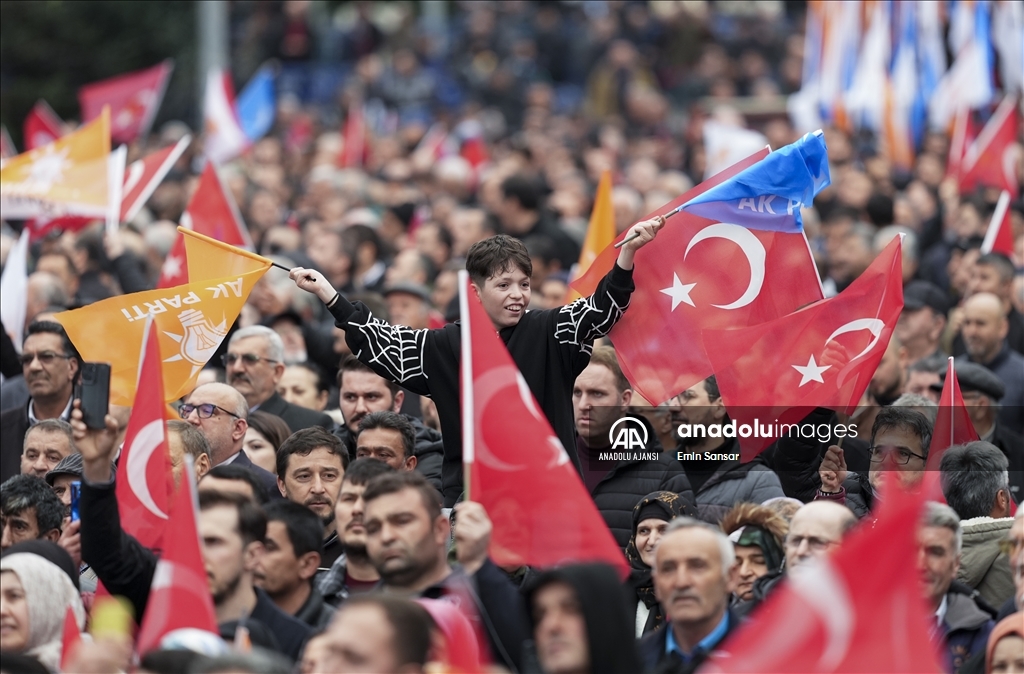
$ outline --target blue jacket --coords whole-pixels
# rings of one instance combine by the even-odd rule
[[[671,622],[666,623],[640,640],[637,646],[643,669],[646,674],[689,674],[695,671],[707,658],[710,653],[717,649],[740,624],[741,620],[739,615],[730,607],[728,613],[729,618],[728,627],[725,633],[717,643],[706,653],[698,654],[687,663],[682,663],[677,656],[666,655],[666,640],[668,632],[671,627]]]
[[[995,624],[990,614],[980,608],[970,596],[950,591],[947,595],[947,610],[941,626],[944,643],[945,664],[947,672],[957,672],[967,659],[978,653],[984,653],[989,635]]]

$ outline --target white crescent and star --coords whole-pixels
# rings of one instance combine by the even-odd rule
[[[128,483],[132,491],[145,508],[161,519],[167,519],[167,516],[156,504],[150,491],[147,478],[147,468],[151,455],[162,445],[164,438],[164,422],[161,418],[146,424],[135,437],[127,452],[127,467]]]
[[[731,241],[741,249],[746,257],[750,268],[750,280],[746,289],[735,301],[727,304],[712,304],[711,306],[725,310],[735,310],[751,304],[758,296],[762,288],[765,276],[766,251],[759,239],[748,229],[738,225],[726,223],[716,223],[701,230],[690,240],[684,253],[684,262],[686,256],[695,245],[707,239],[719,238]],[[696,306],[689,295],[696,283],[683,284],[677,274],[673,273],[673,286],[659,290],[660,292],[672,298],[672,311],[684,302],[692,306]]]
[[[851,364],[872,350],[879,341],[884,324],[879,318],[861,318],[849,322],[836,329],[825,341],[825,346],[840,335],[867,329],[872,335],[872,339],[862,351],[849,360]],[[824,383],[822,373],[830,369],[831,365],[818,365],[812,353],[806,365],[790,365],[802,376],[798,388],[812,381]]]

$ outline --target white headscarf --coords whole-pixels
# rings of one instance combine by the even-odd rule
[[[65,572],[50,561],[38,555],[29,553],[16,553],[0,558],[0,571],[12,571],[17,575],[25,593],[29,620],[29,635],[25,654],[36,658],[51,671],[57,671],[60,665],[64,619],[68,605],[73,609],[80,630],[84,629],[85,613],[80,595]]]

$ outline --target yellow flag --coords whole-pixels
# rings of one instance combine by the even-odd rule
[[[614,207],[612,200],[612,183],[610,170],[602,172],[585,239],[582,248],[578,264],[574,266],[570,274],[570,283],[584,274],[600,253],[614,242],[616,236]],[[570,302],[582,296],[570,288],[566,300]]]
[[[17,156],[5,162],[0,172],[0,212],[3,218],[23,218],[70,215],[105,217],[110,197],[108,187],[108,162],[111,150],[109,108],[105,108],[100,117],[76,131],[43,146]]]
[[[134,400],[146,316],[152,313],[159,336],[163,356],[164,401],[173,401],[190,392],[200,371],[215,353],[241,310],[252,288],[270,266],[271,260],[187,231],[186,248],[192,281],[186,285],[118,296],[78,309],[57,314],[54,318],[62,324],[84,360],[112,363],[111,404],[131,406]]]

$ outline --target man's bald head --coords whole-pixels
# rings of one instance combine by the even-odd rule
[[[992,293],[982,292],[969,297],[963,304],[963,320],[961,330],[967,352],[973,361],[983,364],[991,362],[998,354],[1008,333],[1008,322],[1002,301]]]
[[[243,395],[234,388],[224,383],[213,382],[197,387],[188,397],[185,404],[193,408],[183,418],[190,423],[198,427],[206,438],[210,446],[210,457],[213,465],[219,465],[239,452],[242,448],[247,427],[248,406]],[[208,409],[209,416],[203,416]],[[211,408],[203,407],[210,405],[215,406]]]
[[[829,501],[812,501],[802,507],[794,514],[786,540],[786,565],[791,569],[798,566],[807,560],[823,556],[835,545],[839,544],[847,532],[856,524],[857,520],[852,511],[845,506]]]
[[[214,397],[218,400],[217,404],[232,412],[241,418],[246,419],[248,415],[248,406],[244,397],[237,389],[221,382],[211,382],[202,385],[193,390],[190,399],[194,396],[206,398]]]

